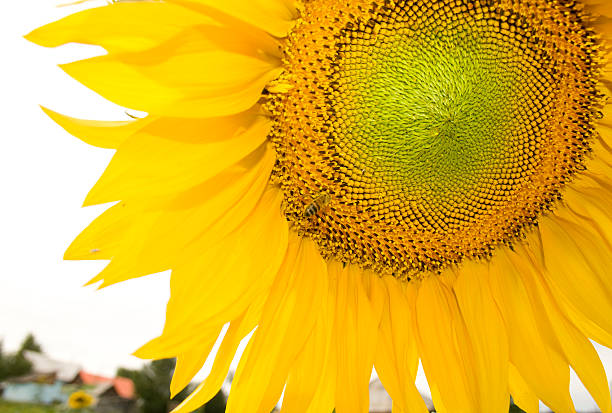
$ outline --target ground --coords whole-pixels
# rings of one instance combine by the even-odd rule
[[[13,403],[0,400],[0,413],[57,413],[62,411],[59,407],[36,405],[32,404],[18,403]]]

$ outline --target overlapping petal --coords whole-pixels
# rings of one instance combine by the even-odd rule
[[[165,121],[157,121],[125,140],[119,148],[102,176],[89,193],[85,201],[86,206],[120,200],[149,199],[179,193],[193,188],[214,177],[224,170],[238,162],[254,151],[264,143],[271,124],[266,118],[247,117],[245,121],[241,117],[217,118],[214,122],[186,122],[182,123],[183,141],[173,138],[173,122]],[[200,142],[186,142],[190,127],[202,137]],[[216,132],[208,141],[202,131],[207,126]]]
[[[240,0],[228,0],[221,2],[213,0],[168,0],[172,3],[179,4],[189,8],[201,11],[207,14],[211,14],[211,9],[215,9],[264,30],[277,37],[285,37],[293,26],[298,15],[297,10],[297,1],[291,0],[254,0],[247,2]]]
[[[267,413],[273,409],[281,395],[283,388],[295,359],[301,351],[316,324],[319,309],[324,306],[327,288],[327,269],[313,242],[293,235],[290,239],[285,259],[264,306],[259,325],[238,367],[234,381],[236,388],[229,396],[227,408],[227,412],[243,412],[248,410]]]
[[[87,9],[36,29],[26,36],[28,40],[46,47],[55,47],[71,42],[101,46],[111,53],[140,51],[155,47],[170,39],[191,26],[214,23],[213,19],[182,7],[165,2],[150,2],[119,2],[110,6]]]
[[[437,392],[432,391],[434,403],[439,408],[441,404],[446,411],[468,412],[479,411],[478,389],[476,379],[470,372],[475,371],[474,359],[469,343],[469,338],[465,323],[461,317],[457,300],[451,289],[436,277],[429,277],[422,282],[419,288],[415,309],[417,318],[419,351],[428,382],[435,386]],[[455,374],[447,374],[451,370]]]
[[[569,367],[560,354],[546,342],[545,332],[541,331],[542,324],[538,324],[537,315],[529,299],[528,292],[506,254],[500,253],[492,263],[490,270],[490,277],[491,291],[500,311],[509,332],[508,337],[510,360],[534,394],[552,409],[559,412],[576,412],[569,394]]]
[[[385,277],[384,282],[387,289],[388,299],[382,316],[376,355],[375,367],[381,381],[392,398],[395,408],[401,412],[427,412],[426,406],[414,383],[416,378],[418,363],[418,354],[416,338],[416,323],[414,312],[405,310],[413,308],[417,292],[415,287],[411,285],[406,286],[392,277]]]

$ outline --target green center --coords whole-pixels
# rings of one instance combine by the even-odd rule
[[[349,148],[353,150],[364,167],[364,171],[381,184],[400,190],[407,197],[424,197],[446,203],[466,196],[490,174],[500,168],[508,169],[515,160],[505,160],[506,149],[515,144],[512,133],[521,117],[520,106],[513,104],[519,100],[521,89],[519,68],[512,64],[513,58],[510,51],[483,36],[465,31],[430,30],[426,35],[407,28],[389,30],[381,29],[377,36],[371,36],[363,47],[349,47],[342,55],[340,70],[346,75],[341,85],[344,96],[349,96],[348,113],[343,119]]]

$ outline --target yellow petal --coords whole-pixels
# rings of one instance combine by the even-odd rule
[[[209,15],[213,14],[210,8],[218,10],[268,32],[273,35],[279,37],[285,37],[294,25],[297,12],[294,7],[291,7],[289,2],[280,0],[252,0],[247,2],[240,0],[226,0],[222,2],[211,0],[169,0],[170,2],[183,5],[186,7],[197,9]]]
[[[610,168],[612,168],[612,124],[610,115],[612,112],[612,105],[608,105],[604,110],[604,119],[600,120],[597,130],[601,133],[597,136],[593,146],[593,157],[602,162]],[[591,161],[587,160],[587,170]]]
[[[330,413],[334,410],[337,387],[336,387],[338,367],[337,362],[337,338],[338,332],[336,328],[336,317],[338,282],[338,275],[341,270],[342,264],[332,259],[328,264],[328,279],[329,283],[328,300],[328,309],[330,316],[330,323],[328,327],[331,329],[325,362],[321,374],[321,378],[317,389],[306,411],[308,413]]]
[[[572,304],[565,300],[556,298],[558,304],[563,310],[563,311],[572,322],[584,335],[597,342],[607,347],[612,347],[612,334],[604,330],[581,312]]]
[[[458,308],[456,299],[452,291],[433,274],[424,280],[420,286],[416,303],[416,314],[417,318],[419,351],[425,373],[430,384],[434,383],[439,392],[437,396],[433,392],[434,403],[438,408],[441,402],[448,412],[479,412],[477,389],[475,379],[472,374],[474,363],[473,356],[469,351],[469,338]]]
[[[293,363],[305,344],[315,325],[318,315],[317,311],[322,308],[328,287],[326,265],[313,241],[300,237],[296,234],[291,236],[285,260],[271,289],[270,295],[264,306],[260,323],[250,343],[251,348],[248,357],[241,357],[227,405],[227,413],[251,411],[269,413],[279,399]]]
[[[369,278],[375,276],[356,267],[349,265],[336,274],[338,281],[337,287],[336,328],[337,359],[336,396],[336,409],[338,413],[354,413],[367,412],[369,407],[369,382],[375,357],[378,326],[380,322],[380,310],[367,294],[366,285],[372,282]]]
[[[213,177],[254,151],[265,141],[271,124],[266,118],[259,118],[245,130],[239,130],[233,138],[210,143],[192,144],[166,139],[162,136],[150,134],[148,130],[141,131],[121,145],[102,176],[89,193],[85,201],[85,205],[92,205],[120,200],[146,198],[153,199],[160,196],[174,194],[192,188]]]
[[[266,145],[259,150],[212,179],[170,200],[154,206],[133,208],[114,209],[115,212],[132,211],[126,218],[114,223],[103,217],[98,220],[77,239],[67,253],[67,258],[78,259],[93,259],[112,258],[111,263],[89,283],[104,280],[102,287],[132,278],[163,271],[178,263],[191,259],[185,255],[194,256],[238,227],[254,209],[266,186],[275,158],[274,151]],[[116,242],[110,255],[108,247],[97,241],[97,236],[109,236]]]
[[[538,317],[540,332],[551,335],[546,341],[557,348],[559,352],[563,353],[565,357],[598,404],[602,412],[607,413],[612,412],[612,404],[606,376],[603,366],[595,349],[591,343],[566,317],[558,306],[550,290],[537,270],[528,264],[516,254],[511,254],[510,257],[516,267],[531,298],[531,302],[535,309],[534,314]]]
[[[427,408],[414,383],[418,366],[418,356],[414,326],[415,322],[413,310],[414,302],[408,303],[409,296],[414,300],[415,296],[404,294],[404,288],[399,281],[392,277],[385,277],[384,280],[389,298],[381,320],[376,356],[375,367],[379,377],[385,388],[393,400],[394,409],[404,412],[428,412]]]
[[[335,296],[331,296],[333,286],[329,286],[328,291],[324,293],[323,300],[315,326],[303,349],[289,373],[284,393],[281,413],[302,412],[310,405],[321,385],[325,370],[326,363],[330,356],[334,324]]]
[[[105,98],[119,105],[155,115],[183,117],[206,117],[223,116],[241,112],[253,106],[258,100],[265,85],[280,74],[281,70],[276,63],[222,50],[200,51],[195,50],[168,56],[162,60],[156,51],[127,54],[100,56],[60,66],[66,73]]]
[[[142,119],[126,121],[103,121],[79,119],[60,114],[42,106],[44,112],[61,127],[74,136],[91,145],[103,148],[116,149],[130,136],[153,120],[151,116]]]
[[[320,316],[311,334],[288,376],[281,410],[283,413],[304,412],[304,406],[309,406],[318,390],[321,379],[330,342],[330,333],[326,327],[327,321]]]
[[[575,412],[573,404],[569,394],[569,368],[561,356],[547,344],[540,330],[526,290],[512,263],[504,252],[500,251],[491,261],[490,274],[491,291],[506,324],[509,338],[510,359],[532,391],[555,412]]]
[[[527,413],[539,413],[539,400],[533,393],[516,368],[511,363],[509,366],[509,387],[515,404]]]
[[[238,227],[255,208],[268,183],[270,173],[275,161],[275,153],[268,145],[261,150],[214,178],[166,203],[161,210],[143,212],[138,215],[133,230],[128,232],[124,238],[124,246],[97,278],[104,279],[103,286],[152,273],[163,271],[195,257]]]
[[[120,248],[123,237],[136,213],[123,202],[113,206],[107,210],[89,225],[71,244],[65,253],[64,258],[67,260],[110,259],[115,255]]]
[[[576,187],[570,186],[564,194],[564,200],[567,204],[569,210],[575,214],[571,219],[577,216],[583,220],[585,224],[589,226],[599,233],[603,240],[609,247],[612,246],[612,214],[609,212],[612,211],[612,199],[606,198],[604,189],[596,187]],[[566,208],[558,208],[555,214],[559,215],[559,210],[563,211]],[[607,197],[612,198],[612,196]]]
[[[435,411],[441,413],[450,413],[448,409],[444,406],[442,398],[439,391],[436,383],[434,382],[430,382],[432,383],[428,383],[432,397],[433,402],[434,400],[435,406]]]
[[[278,189],[272,187],[263,195],[256,208],[242,226],[226,237],[177,266],[171,275],[171,297],[167,307],[166,330],[178,336],[184,336],[194,329],[205,329],[209,326],[221,325],[239,316],[261,292],[270,288],[285,255],[288,233],[287,223],[281,212],[280,206],[282,195]],[[234,257],[242,257],[239,261]]]
[[[609,268],[610,254],[606,247],[593,242],[593,237],[588,235],[584,228],[579,228],[570,222],[548,217],[542,217],[539,227],[546,255],[546,269],[543,273],[558,299],[573,307],[609,334],[612,334],[612,319],[607,315],[612,314],[612,295],[609,283],[605,281]]]
[[[225,378],[228,374],[231,363],[235,355],[241,340],[251,331],[254,329],[260,318],[264,301],[263,299],[257,299],[249,308],[245,313],[231,322],[217,353],[210,373],[202,383],[178,406],[174,409],[172,413],[184,413],[193,411],[207,402],[214,397],[221,387]]]
[[[36,29],[24,37],[30,41],[45,47],[54,47],[72,42],[88,44],[101,46],[110,52],[136,51],[151,48],[171,38],[189,26],[210,22],[211,19],[182,7],[167,3],[157,2],[118,2],[109,6],[87,9],[70,15],[58,21],[46,25]]]
[[[587,315],[586,315],[561,293],[555,289],[554,297],[557,304],[561,310],[576,327],[586,336],[608,347],[612,347],[612,335],[603,329],[598,325]],[[546,268],[540,231],[536,230],[527,234],[525,242],[526,247],[520,249],[522,253],[530,258],[532,262],[537,264],[537,268],[544,272]],[[533,248],[536,247],[537,251],[534,253]],[[548,286],[553,289],[556,287]]]
[[[605,0],[584,0],[584,2],[588,7],[591,12],[598,14],[606,15],[608,16],[612,15],[612,5]]]
[[[112,284],[134,278],[163,271],[169,269],[168,257],[164,256],[149,261],[141,262],[137,265],[131,264],[136,261],[134,256],[130,255],[130,251],[140,251],[148,241],[148,235],[153,230],[155,223],[160,215],[160,212],[146,212],[138,211],[138,215],[132,215],[130,218],[130,225],[123,231],[120,246],[116,251],[110,263],[97,275],[89,283],[91,284],[99,281],[103,281],[99,288],[103,288]]]
[[[210,339],[210,337],[218,337],[223,326],[222,322],[217,324],[195,331],[186,331],[181,334],[173,334],[165,328],[161,335],[151,340],[136,350],[132,355],[144,359],[156,359],[173,358],[181,354],[186,354],[192,351],[196,347]]]
[[[100,244],[96,247],[87,239],[104,230],[122,242],[113,249],[112,262],[90,282],[104,281],[102,287],[132,278],[163,271],[190,260],[237,228],[254,209],[268,182],[270,172],[275,160],[274,151],[266,145],[216,177],[172,199],[154,206],[142,207],[118,224],[120,230],[114,229],[117,225],[106,231],[104,221],[94,226],[94,232],[86,231],[86,239],[75,241],[75,245],[87,252],[94,248],[90,258],[96,259],[105,257],[96,254],[102,250]],[[74,247],[69,252],[74,257]]]
[[[507,371],[509,362],[508,340],[503,320],[492,297],[488,281],[488,270],[485,263],[470,262],[465,264],[454,286],[455,293],[461,314],[465,323],[473,351],[475,371],[473,373],[477,381],[479,393],[479,411],[486,412],[505,411],[509,403],[508,375]]]
[[[190,383],[193,378],[203,366],[217,339],[217,335],[210,335],[198,343],[198,346],[192,350],[182,353],[176,355],[176,365],[170,385],[171,398],[173,398]]]
[[[228,21],[225,15],[216,15],[215,23],[192,26],[171,39],[155,48],[155,53],[160,57],[167,58],[174,55],[200,52],[221,50],[258,59],[272,63],[278,63],[281,58],[280,50],[278,41],[266,33],[246,27],[235,20]],[[130,60],[151,60],[148,53],[130,55]]]
[[[319,386],[306,412],[309,413],[331,413],[334,409],[334,402],[336,389],[337,359],[336,361],[337,355],[336,351],[330,351],[327,359],[325,365]],[[335,346],[335,340],[332,339],[331,346]]]

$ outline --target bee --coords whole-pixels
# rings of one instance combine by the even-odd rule
[[[305,207],[303,214],[304,218],[309,218],[317,214],[329,204],[331,200],[330,194],[326,192],[322,192],[315,197],[312,202]]]

